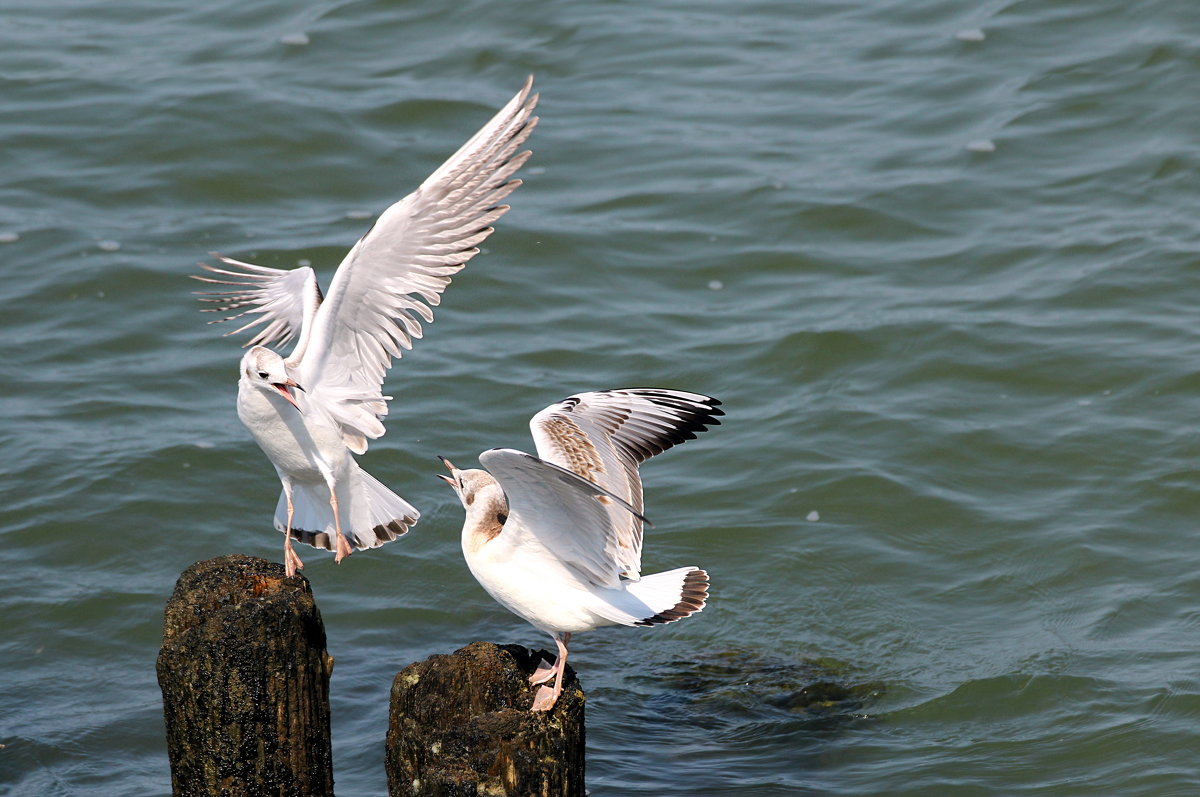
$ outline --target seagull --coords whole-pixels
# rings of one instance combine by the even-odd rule
[[[554,666],[543,661],[529,681],[539,687],[531,711],[549,711],[559,698],[571,634],[611,625],[648,626],[669,623],[702,611],[708,596],[708,572],[693,566],[640,576],[644,518],[639,463],[720,423],[719,400],[695,393],[652,388],[635,388],[578,393],[541,410],[530,421],[538,457],[514,449],[491,449],[478,456],[483,469],[462,470],[440,456],[451,475],[438,475],[451,485],[466,510],[460,542],[470,571],[489,594],[506,608],[554,638],[558,652]]]
[[[274,527],[284,533],[284,565],[288,578],[304,566],[291,540],[334,551],[336,563],[357,549],[376,547],[405,534],[420,512],[363,470],[352,455],[365,453],[369,440],[385,434],[381,420],[389,411],[381,387],[391,363],[422,336],[422,321],[428,324],[446,286],[493,231],[491,225],[510,208],[500,202],[522,183],[512,177],[532,153],[519,150],[538,122],[532,112],[538,100],[530,77],[517,95],[411,194],[387,208],[342,260],[324,297],[311,268],[275,269],[215,255],[225,267],[200,264],[214,276],[193,275],[196,280],[234,288],[200,293],[201,300],[218,304],[210,312],[239,311],[218,322],[251,317],[230,335],[256,328],[240,364],[237,414],[275,467],[283,489],[274,514]],[[297,341],[287,358],[268,347],[293,340]]]

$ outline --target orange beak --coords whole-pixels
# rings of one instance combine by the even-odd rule
[[[294,387],[303,391],[303,388],[293,379],[289,377],[284,383],[272,383],[272,386],[276,388],[289,402],[299,410],[300,408],[294,397],[288,387]]]

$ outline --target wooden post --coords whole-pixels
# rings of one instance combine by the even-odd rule
[[[584,797],[585,696],[571,667],[567,667],[562,695],[552,712],[529,712],[535,694],[527,679],[538,664],[534,654],[520,646],[476,642],[449,655],[436,655],[407,667],[395,677],[392,689],[386,760],[390,797],[526,797]]]
[[[329,678],[334,662],[325,649],[325,632],[307,580],[301,576],[285,579],[283,565],[234,554],[198,563],[184,571],[166,608],[163,644],[156,665],[163,698],[174,797],[209,796],[333,797],[329,702]]]

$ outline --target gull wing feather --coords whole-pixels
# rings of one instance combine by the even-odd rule
[[[632,514],[610,505],[609,509],[612,532],[612,553],[625,577],[637,580],[640,574],[643,528],[639,516],[643,509],[643,493],[638,466],[647,459],[689,439],[719,422],[716,417],[725,414],[716,406],[721,403],[714,398],[689,392],[649,388],[634,388],[587,392],[573,395],[538,412],[529,423],[538,454],[544,460],[568,469],[620,498],[635,510]]]
[[[522,547],[539,545],[596,586],[617,587],[620,583],[620,565],[614,554],[609,507],[646,520],[620,497],[564,468],[526,453],[510,449],[492,449],[481,454],[479,459],[484,468],[495,477],[504,491],[508,504],[509,516],[500,535],[508,544]]]
[[[303,354],[312,325],[312,321],[323,298],[313,270],[307,266],[290,270],[278,269],[251,264],[213,253],[227,268],[220,268],[203,262],[199,266],[217,277],[191,275],[193,279],[215,285],[233,286],[231,290],[196,292],[200,301],[217,304],[215,308],[203,308],[203,312],[240,312],[208,323],[219,323],[251,316],[243,325],[225,334],[234,335],[262,325],[244,346],[283,344],[299,336],[290,359],[298,360]]]
[[[358,454],[366,449],[366,439],[382,436],[387,397],[381,394],[381,385],[392,362],[422,336],[422,324],[433,321],[433,310],[451,279],[479,250],[477,246],[493,232],[491,225],[509,209],[500,202],[521,183],[512,177],[531,154],[518,151],[538,121],[531,113],[537,102],[530,79],[514,98],[410,195],[386,209],[366,235],[357,242],[338,268],[326,298],[315,315],[307,352],[298,364],[299,379],[313,401],[319,403],[339,425],[348,446]]]

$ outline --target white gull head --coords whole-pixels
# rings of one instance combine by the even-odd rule
[[[246,385],[270,394],[280,395],[298,409],[300,408],[290,388],[304,389],[288,373],[284,359],[277,353],[263,346],[254,346],[243,356],[240,366],[240,381]]]

